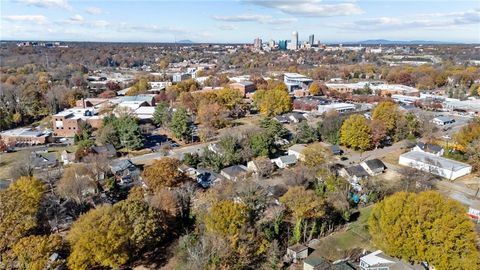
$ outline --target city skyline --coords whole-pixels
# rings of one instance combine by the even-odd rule
[[[313,34],[315,38],[327,43],[342,42],[352,42],[371,39],[407,40],[428,40],[444,42],[480,43],[480,4],[475,1],[438,2],[430,1],[415,2],[411,1],[396,2],[364,1],[319,1],[313,0],[291,1],[255,1],[251,0],[229,1],[141,1],[137,2],[121,1],[21,0],[2,0],[0,31],[0,39],[5,40],[105,41],[110,42],[173,42],[186,39],[196,42],[223,43],[250,43],[258,37],[265,41],[290,39],[292,31],[298,31],[300,41],[308,41],[309,35]]]

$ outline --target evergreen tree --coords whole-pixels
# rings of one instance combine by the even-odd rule
[[[182,140],[187,141],[191,138],[192,134],[192,130],[190,120],[187,111],[183,108],[178,108],[175,113],[174,113],[171,121],[169,127],[172,132],[177,139],[181,139]]]

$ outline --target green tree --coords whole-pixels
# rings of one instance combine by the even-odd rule
[[[112,123],[108,123],[101,128],[97,137],[97,143],[103,145],[109,144],[113,145],[117,149],[121,147],[120,140],[117,131]]]
[[[340,130],[344,120],[335,109],[330,111],[326,112],[323,121],[319,123],[318,130],[320,134],[322,140],[326,141],[332,144],[338,144],[340,140]]]
[[[227,200],[223,200],[216,203],[212,206],[210,210],[205,217],[205,225],[207,230],[225,237],[229,237],[233,238],[237,236],[242,228],[247,224],[247,217],[246,213],[247,209],[243,203],[236,203],[232,201]]]
[[[408,261],[420,262],[425,261],[439,269],[478,269],[480,265],[480,259],[476,244],[476,235],[474,229],[474,225],[465,213],[465,208],[459,203],[451,199],[446,198],[434,191],[415,193],[400,192],[386,198],[375,206],[369,218],[369,229],[375,244],[389,255],[402,258]]]
[[[260,127],[263,128],[268,135],[275,138],[275,140],[283,138],[285,138],[289,135],[289,131],[279,122],[269,117],[267,117],[262,119],[260,123]]]
[[[71,252],[68,258],[68,265],[70,269],[90,269],[98,267],[103,267],[118,268],[126,264],[138,255],[141,250],[144,251],[151,247],[155,246],[162,240],[165,233],[165,219],[162,213],[149,206],[144,202],[139,200],[128,200],[112,205],[103,205],[84,214],[75,222],[67,236],[67,239],[71,247]]]
[[[186,141],[190,140],[192,135],[192,130],[190,120],[187,111],[183,108],[178,108],[173,115],[172,119],[169,126],[170,129],[176,138],[179,139]]]
[[[33,177],[21,177],[13,183],[5,190],[0,191],[0,253],[2,253],[9,248],[21,238],[29,234],[32,230],[36,228],[38,224],[38,216],[42,199],[45,189],[44,185],[37,179]]]
[[[139,149],[143,147],[143,137],[141,134],[140,129],[137,123],[136,119],[128,115],[121,115],[117,120],[115,125],[117,132],[119,136],[120,144],[125,148],[129,150],[134,150]]]
[[[372,133],[371,129],[366,120],[363,116],[356,114],[352,115],[343,122],[340,133],[340,142],[344,145],[352,148],[356,150],[365,151],[371,148],[372,142]]]
[[[296,130],[295,139],[295,143],[306,144],[318,141],[318,137],[317,130],[309,126],[307,122],[305,121],[301,123],[300,123]]]
[[[93,146],[94,142],[92,138],[92,128],[88,123],[82,122],[81,123],[79,127],[79,131],[74,135],[74,144],[86,148]]]
[[[397,104],[391,101],[383,101],[385,102],[380,102],[374,109],[372,113],[372,120],[376,120],[380,121],[384,123],[388,134],[392,134],[392,133],[395,129],[397,120],[399,116],[398,108]]]
[[[156,105],[155,110],[153,116],[153,122],[158,126],[164,126],[168,125],[170,115],[169,112],[169,107],[167,103],[163,102],[160,102]]]
[[[274,138],[270,135],[266,133],[262,132],[258,133],[257,133],[250,137],[250,145],[253,152],[254,156],[258,157],[259,156],[263,156],[267,157],[271,155],[275,152]]]

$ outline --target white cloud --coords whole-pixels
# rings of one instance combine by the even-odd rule
[[[469,10],[471,11],[460,12],[444,13],[418,14],[400,18],[392,17],[381,17],[358,20],[350,23],[345,23],[337,25],[333,25],[334,27],[353,30],[365,31],[378,30],[400,30],[418,28],[442,28],[453,27],[461,25],[476,24],[480,23],[480,10]]]
[[[236,26],[227,24],[221,24],[223,25],[219,25],[218,28],[221,30],[228,31],[237,30],[238,28]]]
[[[85,10],[88,14],[95,15],[100,15],[104,13],[104,12],[101,8],[95,7],[90,7]]]
[[[279,10],[284,13],[298,16],[315,17],[344,16],[351,15],[355,15],[362,14],[363,11],[357,4],[344,2],[345,3],[325,4],[318,0],[285,0],[275,1],[253,0],[242,0],[246,3]]]
[[[71,6],[68,4],[67,0],[13,0],[16,2],[23,3],[30,6],[34,6],[44,8],[55,8],[53,7],[60,8],[70,10],[71,10]]]
[[[263,24],[283,24],[296,22],[298,20],[295,18],[275,18],[269,15],[249,14],[241,14],[243,15],[223,16],[213,16],[212,18],[219,21],[232,22],[257,22]]]
[[[76,22],[80,22],[84,21],[84,19],[81,15],[77,14],[73,16],[69,19],[72,21]]]
[[[46,17],[42,15],[12,15],[8,16],[3,16],[2,19],[7,21],[14,22],[26,22],[38,24],[45,24],[47,21],[47,17]]]

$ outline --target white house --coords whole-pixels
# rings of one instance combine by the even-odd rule
[[[285,155],[287,156],[282,156],[275,159],[270,160],[278,166],[276,167],[282,168],[282,169],[296,164],[297,160],[296,156],[294,155]]]
[[[419,151],[432,154],[441,157],[439,156],[443,156],[444,152],[444,150],[441,146],[434,144],[424,143],[420,142],[411,150],[418,151]]]
[[[391,270],[395,269],[408,270],[413,270],[424,269],[420,264],[411,265],[398,259],[389,256],[385,254],[380,250],[371,253],[367,255],[360,258],[360,266],[359,264],[361,270]]]
[[[364,161],[360,163],[360,166],[364,168],[365,170],[369,175],[374,176],[378,175],[384,172],[386,168],[385,164],[380,160],[378,159],[374,159],[370,160]]]
[[[410,151],[410,152],[400,155],[399,160],[399,164],[427,172],[452,180],[456,179],[460,177],[471,173],[472,169],[470,165],[460,162],[452,160],[437,156],[436,155],[419,151]]]
[[[435,124],[441,126],[443,126],[455,123],[455,119],[451,118],[452,117],[442,116],[438,116],[434,118],[433,117],[432,122]]]

